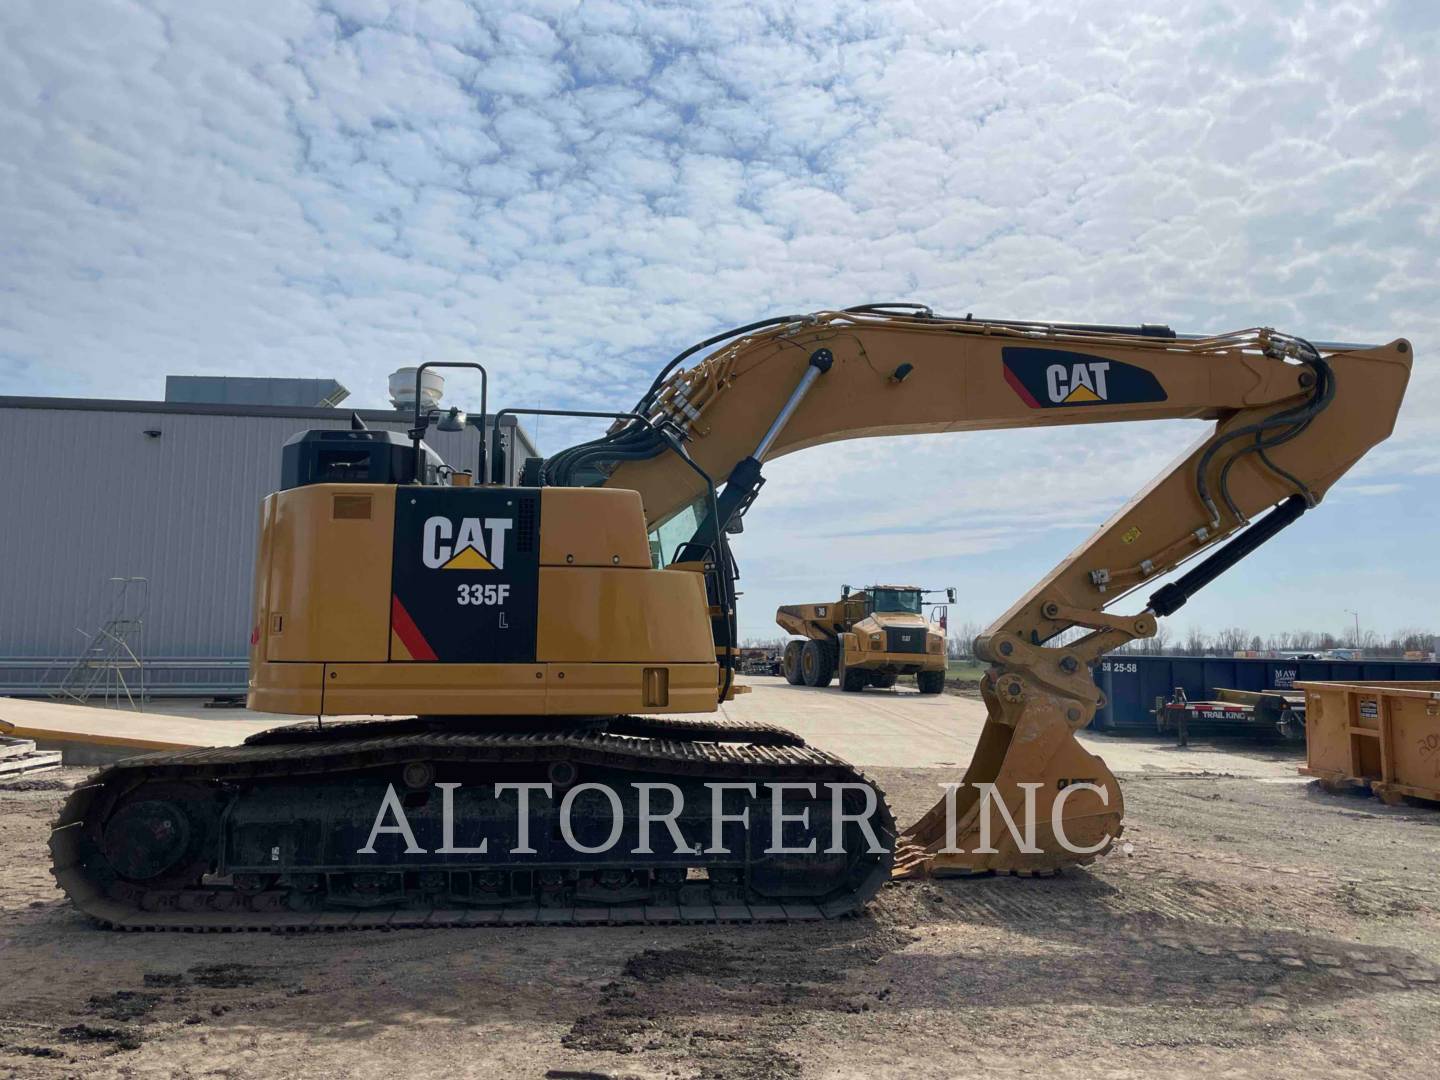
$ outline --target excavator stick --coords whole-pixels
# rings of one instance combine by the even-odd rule
[[[1102,696],[1090,676],[1090,665],[1109,649],[1156,633],[1156,617],[1172,614],[1200,589],[1297,520],[1352,463],[1389,431],[1409,373],[1409,345],[1402,342],[1374,353],[1311,357],[1322,377],[1315,382],[1317,407],[1278,415],[1272,406],[1236,411],[1125,507],[976,642],[977,654],[993,663],[981,685],[989,715],[964,783],[901,834],[893,877],[993,871],[1044,873],[1093,860],[1120,836],[1123,804],[1115,778],[1100,759],[1081,748],[1074,735],[1091,721]],[[1112,585],[1122,593],[1173,569],[1204,548],[1206,555],[1178,579],[1152,593],[1144,612],[1131,618],[1103,612]],[[1367,379],[1369,417],[1358,400],[1326,409],[1335,395],[1325,379],[1358,393]],[[1077,625],[1093,632],[1065,647],[1035,645]],[[1128,545],[1135,567],[1118,566],[1113,560]],[[1270,511],[1251,524],[1251,514]]]

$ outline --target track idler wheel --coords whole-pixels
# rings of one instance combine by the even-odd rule
[[[123,796],[97,827],[87,822],[95,853],[101,858],[113,876],[123,882],[155,890],[167,890],[196,884],[212,864],[216,849],[218,818],[216,795],[201,786],[184,783],[146,783]]]
[[[185,862],[191,849],[192,833],[186,813],[170,800],[147,798],[127,803],[106,823],[101,850],[117,873],[128,880],[140,882],[156,879]]]

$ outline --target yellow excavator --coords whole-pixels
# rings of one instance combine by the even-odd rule
[[[478,478],[454,473],[426,447],[419,403],[411,440],[376,431],[310,432],[285,446],[281,488],[262,507],[251,660],[250,708],[313,717],[229,748],[150,755],[110,765],[68,800],[51,840],[55,876],[74,903],[103,923],[122,928],[228,929],[827,918],[857,911],[890,876],[998,871],[1040,875],[1095,858],[1122,832],[1123,802],[1115,777],[1075,739],[1101,702],[1090,668],[1107,649],[1154,634],[1157,620],[1316,505],[1330,486],[1392,429],[1411,368],[1411,346],[1315,343],[1267,328],[1193,337],[1152,325],[1129,327],[946,317],[917,305],[882,304],[764,320],[713,337],[675,356],[629,412],[577,414],[612,418],[604,436],[523,466],[512,487],[500,423]],[[763,486],[762,465],[780,456],[848,438],[1176,418],[1210,419],[1215,425],[975,640],[988,716],[969,769],[919,821],[897,830],[880,791],[851,766],[780,727],[703,718],[736,693],[735,565],[727,541]],[[326,720],[363,713],[401,719]],[[1138,590],[1149,596],[1108,611]]]

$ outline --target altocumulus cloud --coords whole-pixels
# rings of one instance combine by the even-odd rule
[[[166,371],[335,375],[365,404],[379,404],[384,374],[403,361],[484,357],[506,402],[627,405],[666,355],[716,328],[768,314],[904,296],[950,311],[1111,321],[1164,321],[1194,332],[1267,324],[1330,340],[1414,338],[1421,361],[1398,437],[1360,469],[1369,507],[1435,475],[1440,386],[1425,360],[1440,343],[1439,6],[1429,2],[993,2],[982,6],[909,3],[459,3],[9,0],[0,19],[0,392],[154,396]],[[893,445],[837,448],[823,468],[779,461],[748,546],[775,573],[792,565],[780,535],[818,519],[833,551],[809,569],[831,578],[903,504],[922,508],[890,550],[901,564],[962,558],[1099,519],[1194,432],[1170,428],[910,439]]]

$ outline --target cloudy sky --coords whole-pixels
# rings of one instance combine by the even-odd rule
[[[1436,550],[1440,497],[1440,7],[1433,0],[889,3],[500,2],[7,0],[0,13],[0,394],[161,397],[165,373],[335,376],[352,390],[351,404],[382,405],[387,372],[420,359],[482,359],[501,403],[625,408],[669,355],[722,327],[777,313],[896,298],[996,316],[1167,323],[1185,332],[1272,325],[1321,340],[1414,341],[1418,364],[1399,431],[1280,541],[1175,617],[1175,626],[1341,629],[1358,609],[1365,628],[1440,627]],[[740,541],[747,634],[767,634],[776,603],[817,600],[878,577],[961,587],[963,617],[988,621],[1199,430],[1179,424],[906,439],[822,448],[779,461]],[[541,449],[556,450],[574,433],[540,428]]]

